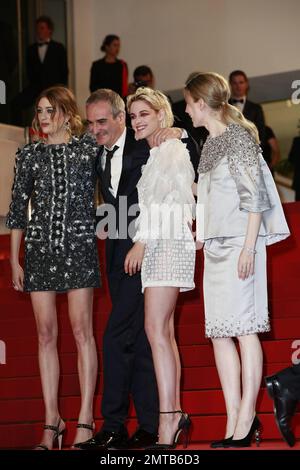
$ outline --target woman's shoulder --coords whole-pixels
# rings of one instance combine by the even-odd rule
[[[228,135],[231,146],[237,151],[241,151],[246,148],[249,152],[257,153],[261,152],[260,145],[256,141],[254,137],[246,128],[239,124],[233,123],[229,125],[230,129]]]
[[[98,153],[99,149],[99,145],[98,145],[96,140],[95,139],[91,134],[87,133],[84,134],[80,136],[73,136],[71,141],[70,142],[70,146],[76,148],[80,151],[85,151],[85,153],[90,153],[94,154]]]
[[[166,152],[182,150],[186,149],[187,145],[187,144],[183,142],[179,139],[175,138],[170,138],[172,139],[169,139],[160,144],[160,145],[158,148],[160,152]]]
[[[34,158],[36,154],[42,150],[44,144],[42,142],[39,141],[35,142],[26,144],[24,147],[18,149],[16,153],[17,158],[21,159],[25,159],[28,160]]]
[[[236,123],[230,123],[229,126],[229,133],[232,139],[233,136],[233,142],[244,143],[248,144],[251,143],[258,145],[257,144],[254,137],[245,127],[240,124]]]
[[[249,167],[257,165],[259,161],[259,156],[261,153],[261,149],[259,145],[254,138],[247,129],[242,126],[238,124],[232,124],[232,131],[229,136],[228,146],[229,150],[227,154],[229,166],[236,166],[237,164],[241,164],[244,166],[249,166]]]

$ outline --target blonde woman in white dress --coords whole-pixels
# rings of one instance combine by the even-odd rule
[[[169,127],[173,125],[173,115],[167,97],[159,91],[148,88],[139,88],[134,95],[129,96],[127,104],[136,139],[147,139],[150,147],[150,156],[142,172],[142,176],[138,184],[140,214],[137,220],[137,231],[134,238],[135,244],[125,259],[125,271],[132,275],[141,268],[142,286],[145,297],[145,328],[152,350],[159,395],[160,412],[159,423],[159,438],[156,448],[174,448],[181,433],[186,437],[185,445],[191,423],[188,415],[181,410],[180,399],[180,379],[181,371],[179,355],[174,333],[174,312],[179,291],[186,291],[194,288],[195,245],[190,227],[193,219],[194,201],[192,190],[195,174],[185,140],[171,139],[156,147],[153,141],[153,134],[158,128]],[[174,223],[171,222],[174,214]]]
[[[191,117],[195,126],[205,126],[210,133],[203,147],[198,172],[197,203],[202,206],[204,216],[198,222],[204,247],[204,295],[206,336],[212,339],[216,364],[226,404],[227,420],[225,439],[213,442],[211,447],[249,447],[253,436],[259,443],[260,422],[256,415],[256,402],[261,382],[263,359],[258,333],[269,331],[266,267],[266,246],[284,239],[290,235],[275,185],[267,165],[262,157],[258,141],[258,133],[254,124],[244,118],[240,111],[228,103],[230,93],[228,84],[222,76],[214,73],[196,73],[191,75],[185,87],[186,110]],[[233,338],[237,338],[240,350],[239,355]]]

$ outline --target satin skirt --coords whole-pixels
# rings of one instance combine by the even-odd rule
[[[238,261],[244,242],[244,237],[226,237],[209,239],[205,242],[204,249],[205,264],[204,269],[204,294],[205,316],[205,335],[212,338],[233,337],[270,331],[268,307],[266,264],[266,248],[264,236],[257,239],[256,248],[254,274],[244,281],[238,278]]]

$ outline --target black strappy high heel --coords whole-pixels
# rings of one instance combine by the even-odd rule
[[[160,412],[160,414],[171,414],[180,413],[181,415],[178,425],[177,429],[174,434],[172,444],[163,444],[157,443],[153,446],[147,447],[148,450],[171,449],[175,449],[178,443],[179,435],[183,436],[183,445],[185,449],[188,445],[189,441],[189,433],[191,426],[191,421],[189,415],[181,410],[175,410],[177,411],[165,412]]]
[[[65,432],[65,428],[60,431],[59,427],[62,421],[60,417],[57,426],[51,425],[44,425],[43,429],[46,430],[52,430],[53,432],[53,449],[56,442],[60,451],[62,447],[62,444],[63,436]],[[40,444],[36,446],[35,445],[34,450],[50,450],[47,446],[43,444]]]
[[[91,431],[92,431],[92,438],[95,430],[95,424],[93,420],[91,424],[82,423],[78,423],[76,427],[76,428],[80,428],[87,429]],[[81,447],[77,447],[79,446],[83,443],[82,442],[76,443],[71,446],[71,449],[76,449]]]

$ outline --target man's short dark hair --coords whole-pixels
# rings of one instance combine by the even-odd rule
[[[51,18],[45,15],[42,15],[36,19],[36,25],[40,23],[46,23],[49,29],[53,32],[54,28],[54,24]]]
[[[235,70],[231,72],[229,76],[229,83],[231,83],[234,77],[235,78],[237,76],[243,76],[246,82],[247,81],[248,83],[248,78],[245,72],[241,70]]]
[[[137,81],[138,77],[148,75],[148,74],[152,77],[153,77],[153,73],[150,67],[145,65],[141,65],[143,66],[138,66],[134,71],[133,73],[134,81]]]

